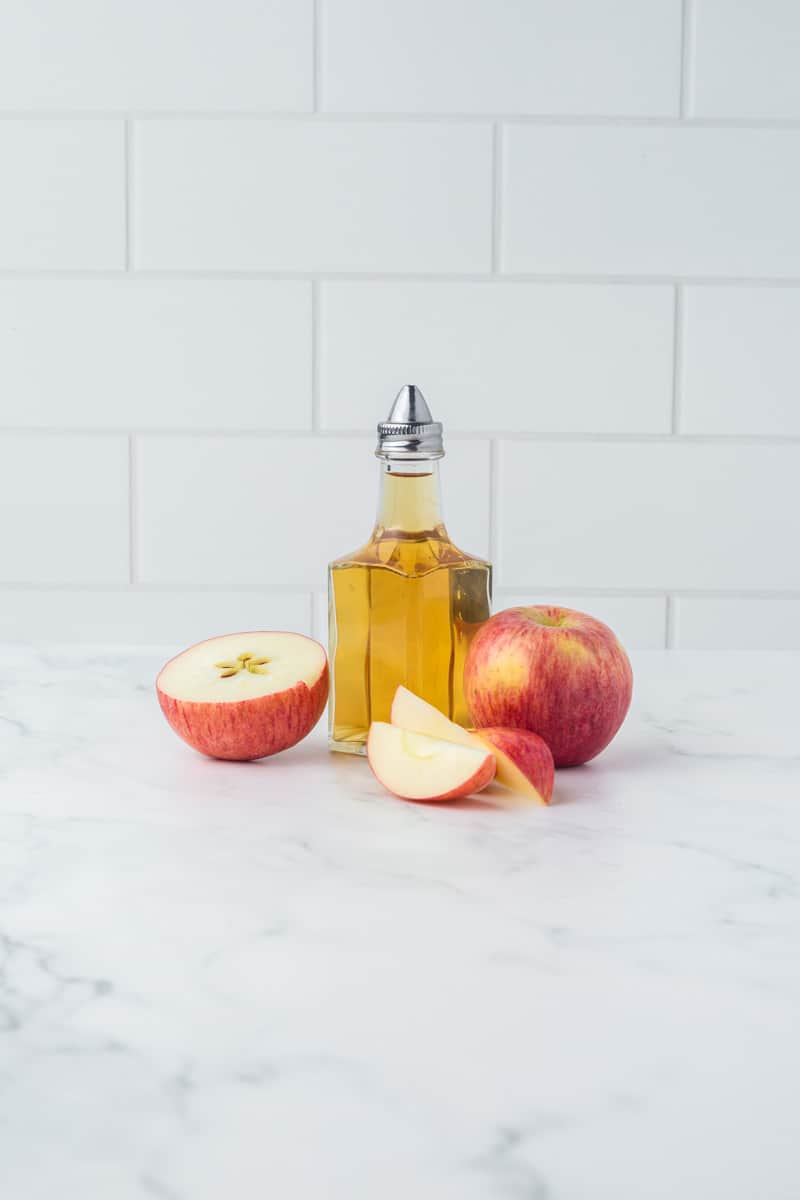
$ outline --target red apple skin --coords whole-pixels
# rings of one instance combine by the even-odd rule
[[[519,770],[535,791],[542,803],[548,805],[551,801],[554,784],[554,758],[546,742],[538,735],[524,729],[489,727],[470,731],[491,749],[506,757]],[[502,768],[499,761],[496,775],[498,782],[505,783]]]
[[[298,743],[313,729],[324,711],[329,691],[329,666],[326,658],[322,671],[310,688],[303,680],[279,692],[235,702],[195,702],[177,699],[162,692],[156,679],[156,690],[161,709],[174,732],[193,748],[206,756],[223,760],[248,761],[273,755]]]
[[[541,736],[550,748],[556,767],[577,766],[597,756],[615,736],[629,709],[632,692],[632,671],[627,655],[612,631],[601,621],[574,610],[549,606],[509,608],[490,618],[476,633],[467,655],[464,674],[465,696],[475,727],[507,727],[527,729]]]

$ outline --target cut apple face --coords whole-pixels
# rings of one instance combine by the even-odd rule
[[[464,797],[480,790],[490,782],[496,772],[494,755],[484,746],[468,746],[418,733],[383,722],[374,722],[370,728],[367,744],[367,755],[370,767],[378,780],[393,794],[404,799],[423,801],[444,801]]]
[[[295,633],[256,631],[215,637],[191,647],[168,662],[157,677],[156,688],[161,708],[174,731],[194,748],[211,757],[239,760],[262,758],[296,744],[314,727],[323,711],[328,695],[328,662],[323,646],[309,638]]]
[[[477,742],[474,736],[461,726],[450,720],[434,706],[401,685],[397,688],[392,705],[390,719],[392,725],[409,730],[462,745],[480,749],[482,744]]]

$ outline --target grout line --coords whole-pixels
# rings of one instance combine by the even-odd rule
[[[128,594],[133,592],[153,595],[186,592],[202,594],[222,594],[232,591],[257,595],[262,594],[289,595],[308,595],[310,586],[307,581],[290,584],[269,582],[261,584],[243,583],[232,580],[222,583],[208,583],[195,580],[178,580],[168,582],[142,582],[138,580],[134,583],[94,583],[80,584],[52,582],[18,581],[0,583],[0,595],[4,591],[16,592],[20,591],[90,593]]]
[[[0,582],[0,593],[26,591],[49,593],[53,592],[126,594],[132,592],[147,594],[182,592],[221,594],[232,590],[256,594],[308,595],[310,587],[312,596],[325,590],[319,586],[315,589],[307,581],[294,583],[240,583],[234,580],[223,583],[211,583],[195,581],[145,582],[138,580],[133,583],[91,582],[81,583],[14,580]],[[736,589],[680,588],[667,591],[663,588],[616,588],[566,585],[562,586],[536,584],[538,593],[548,597],[566,593],[578,596],[629,599],[659,599],[768,600],[779,599],[800,600],[800,589]],[[528,592],[531,586],[529,582],[521,584],[502,584],[496,587],[496,593],[505,596]]]
[[[311,343],[310,347],[311,361],[311,429],[312,433],[320,433],[320,355],[321,349],[320,340],[320,310],[321,302],[319,282],[315,279],[311,285]]]
[[[800,434],[674,434],[670,432],[650,434],[643,433],[540,432],[496,429],[490,430],[448,432],[448,439],[454,442],[504,440],[530,443],[580,445],[643,445],[647,444],[733,446],[800,446]],[[195,438],[260,438],[293,440],[314,438],[368,441],[370,435],[364,428],[350,429],[307,428],[303,429],[237,428],[139,427],[128,430],[111,427],[92,428],[37,426],[0,426],[0,435],[85,437],[104,438],[123,435],[127,432],[136,437]]]
[[[681,21],[680,99],[680,118],[684,121],[690,121],[693,104],[694,58],[694,9],[692,0],[682,0]]]
[[[125,251],[124,268],[126,272],[131,272],[133,260],[132,245],[132,214],[133,210],[132,195],[132,142],[133,132],[132,123],[126,119],[124,126],[124,223]]]
[[[673,334],[673,368],[671,422],[671,434],[677,437],[680,433],[681,408],[683,395],[684,324],[684,313],[685,299],[682,285],[675,285],[673,320],[674,325]]]
[[[315,114],[320,112],[322,105],[322,15],[321,0],[312,0],[312,39],[313,45],[312,74],[312,82],[313,110]]]
[[[422,282],[434,284],[498,282],[493,271],[474,272],[336,271],[239,269],[162,269],[133,267],[129,274],[140,280],[178,280],[195,281],[212,280],[273,281],[278,282],[301,281],[359,282]],[[522,285],[531,284],[554,286],[625,286],[654,287],[684,285],[691,286],[763,288],[800,288],[800,275],[779,277],[761,276],[718,276],[572,273],[568,274],[503,271],[503,283]],[[0,279],[45,280],[89,280],[104,281],[125,278],[124,269],[13,269],[0,267]]]
[[[502,248],[501,237],[502,190],[502,126],[496,122],[492,129],[492,185],[491,218],[492,225],[491,234],[491,269],[493,274],[497,274],[502,270],[501,257]]]
[[[138,569],[138,536],[137,517],[136,456],[135,436],[129,433],[128,438],[128,522],[129,544],[129,583],[134,585],[137,581]]]
[[[564,593],[590,597],[629,599],[663,599],[667,598],[708,599],[757,599],[761,600],[780,599],[800,599],[800,589],[764,589],[718,588],[646,588],[636,587],[620,588],[565,585],[561,587],[550,585],[537,585],[537,592],[548,595]],[[530,590],[531,583],[518,585],[504,583],[496,589],[503,594],[523,593]]]
[[[674,649],[676,644],[676,622],[677,614],[674,594],[667,594],[666,599],[665,622],[665,649]]]
[[[643,127],[676,128],[691,126],[711,129],[800,130],[800,118],[711,117],[641,116],[626,114],[603,114],[515,113],[486,111],[426,113],[408,112],[338,112],[309,109],[288,111],[266,110],[96,110],[72,110],[64,109],[42,110],[0,110],[0,121],[19,122],[83,121],[92,122],[127,120],[144,121],[253,121],[294,123],[315,122],[350,124],[417,124],[456,125],[501,122],[508,124],[544,126],[639,128]],[[691,78],[694,50],[690,18],[688,44],[687,99],[691,102]]]

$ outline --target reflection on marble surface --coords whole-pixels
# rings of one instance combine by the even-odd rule
[[[151,687],[162,652],[5,648],[0,686],[0,1194],[10,1200],[194,1200],[296,1198],[414,1200],[795,1200],[799,1193],[797,1082],[800,1072],[800,754],[796,655],[638,655],[635,709],[619,738],[595,765],[559,774],[553,809],[410,805],[384,795],[362,760],[327,754],[321,728],[299,748],[257,764],[214,763],[192,753],[165,726]]]

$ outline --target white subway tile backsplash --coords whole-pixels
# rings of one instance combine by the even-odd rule
[[[93,270],[122,268],[125,258],[125,213],[124,132],[122,122],[50,120],[0,120],[0,270],[63,269]]]
[[[0,582],[42,583],[51,581],[65,583],[127,582],[129,566],[128,508],[128,440],[118,436],[75,436],[8,434],[0,434],[0,525],[3,551],[0,560]]]
[[[702,117],[800,119],[800,7],[794,0],[697,0],[693,7],[694,70],[690,83],[693,115]]]
[[[657,589],[800,589],[800,557],[794,552],[798,542],[798,505],[799,445],[729,445],[682,442],[578,444],[504,442],[501,455],[499,584],[505,587]]]
[[[363,544],[373,527],[379,477],[373,456],[374,442],[363,438],[167,437],[149,436],[137,439],[137,474],[139,550],[138,577],[144,583],[184,584],[210,582],[223,586],[237,583],[299,588],[324,587],[326,562]],[[454,539],[475,554],[486,554],[488,543],[489,445],[472,440],[452,445],[444,474],[445,514],[453,514],[449,528]]]
[[[518,125],[505,128],[505,193],[501,267],[510,272],[736,277],[800,275],[800,239],[797,235],[797,214],[800,203],[800,130],[669,127],[579,127]]]
[[[310,0],[226,0],[224,7],[194,0],[102,0],[69,0],[4,0],[0,10],[0,110],[217,109],[310,109],[312,86],[312,6]]]
[[[4,426],[95,428],[274,429],[308,429],[311,421],[311,284],[300,282],[120,278],[116,279],[0,280],[0,393],[3,397],[0,422]]]
[[[567,592],[540,592],[534,585],[527,593],[496,591],[493,606],[494,613],[506,608],[535,604],[556,605],[587,613],[609,625],[628,651],[664,649],[666,626],[666,598],[662,596],[614,596],[575,594]]]
[[[135,264],[141,268],[222,269],[293,271],[481,271],[489,268],[491,239],[491,132],[488,125],[236,121],[140,121],[135,132]]]
[[[367,538],[378,491],[371,432],[402,383],[418,383],[445,426],[444,501],[452,536],[467,549],[495,556],[495,605],[553,600],[597,613],[634,649],[681,647],[795,648],[800,582],[800,354],[795,347],[800,319],[800,9],[788,0],[614,0],[390,0],[230,0],[225,8],[188,1],[5,0],[0,18],[0,637],[184,643],[236,625],[284,625],[325,635],[325,562]]]
[[[683,369],[681,432],[694,434],[800,436],[800,341],[800,290],[784,287],[731,288],[715,287],[686,288],[684,303]]]
[[[406,0],[401,4],[379,4],[371,0],[325,0],[323,30],[324,107],[349,112],[514,113],[677,115],[680,77],[681,11],[677,0],[617,0],[612,6],[592,0],[529,0],[525,3],[489,0]]]
[[[559,432],[669,432],[672,400],[673,290],[668,287],[479,283],[334,282],[323,285],[321,296],[321,412],[323,428],[354,429],[371,427],[388,410],[393,388],[412,381],[421,387],[446,431],[521,430]]]
[[[676,644],[680,649],[701,650],[785,650],[800,651],[800,595],[780,597],[681,597],[676,600]]]
[[[208,637],[235,630],[283,629],[310,633],[310,599],[308,593],[279,593],[264,591],[130,590],[86,588],[81,590],[20,588],[0,590],[0,640],[94,643],[114,643],[170,646],[177,650]]]

